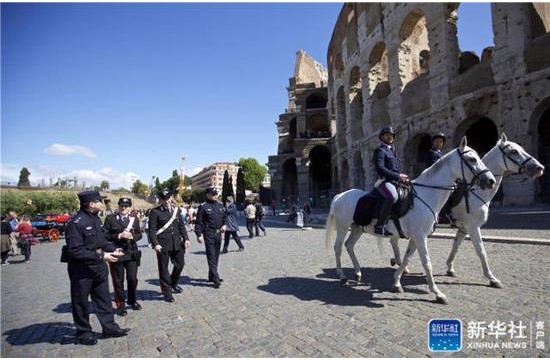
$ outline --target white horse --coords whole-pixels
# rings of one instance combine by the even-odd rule
[[[467,146],[466,137],[463,137],[459,147],[444,156],[433,166],[423,172],[419,177],[412,181],[415,192],[414,207],[399,219],[404,235],[412,240],[401,265],[394,275],[394,288],[398,293],[403,291],[400,281],[403,271],[412,255],[418,247],[420,259],[425,271],[430,290],[436,295],[436,301],[446,304],[448,299],[437,287],[433,279],[431,262],[429,256],[427,246],[427,236],[432,233],[439,212],[448,198],[455,183],[455,179],[463,179],[468,182],[478,180],[482,188],[489,188],[493,186],[496,180],[480,159],[477,153]],[[328,251],[332,240],[335,229],[337,234],[334,246],[337,270],[341,282],[345,282],[346,278],[341,268],[341,259],[342,247],[347,230],[351,227],[351,232],[345,243],[346,248],[354,266],[356,280],[361,281],[361,269],[354,252],[354,247],[361,235],[364,227],[355,224],[353,220],[354,211],[358,200],[368,192],[356,189],[352,189],[334,196],[327,221],[326,232],[326,246]],[[396,235],[398,231],[391,220],[388,225],[388,229]],[[374,234],[373,225],[366,227],[368,233]]]
[[[514,172],[518,173],[522,171],[531,178],[541,177],[544,171],[544,166],[529,154],[518,144],[507,140],[507,136],[503,133],[497,144],[481,159],[497,180],[495,186],[490,190],[471,189],[468,198],[469,205],[468,209],[464,198],[456,206],[451,209],[451,214],[456,221],[455,223],[458,230],[447,263],[448,268],[447,275],[455,278],[454,260],[459,248],[468,233],[480,259],[484,275],[489,280],[492,287],[501,288],[502,284],[492,273],[489,267],[487,257],[481,236],[480,227],[484,225],[488,219],[489,205],[499,188],[502,180],[502,176],[507,172]],[[390,241],[394,250],[395,262],[400,258],[399,249],[397,245],[398,237],[392,237]]]

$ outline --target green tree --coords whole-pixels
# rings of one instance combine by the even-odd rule
[[[233,180],[231,175],[229,178],[228,185],[229,183],[229,195],[233,197],[235,200],[235,194],[233,186]]]
[[[256,159],[252,158],[240,158],[238,164],[244,172],[244,178],[245,188],[253,191],[258,192],[261,184],[267,173],[267,168],[259,163]]]
[[[18,187],[29,187],[31,186],[29,178],[30,174],[29,170],[25,167],[24,166],[20,172],[20,174],[18,183]]]
[[[145,197],[148,193],[148,186],[138,180],[137,180],[133,183],[132,187],[131,192],[136,195]]]
[[[237,173],[236,194],[236,206],[241,210],[245,200],[245,183],[244,176],[242,168],[239,168]]]
[[[109,190],[110,186],[110,185],[109,181],[103,180],[105,181],[101,181],[100,185],[100,189],[103,191],[105,191]]]
[[[156,193],[160,191],[161,189],[162,191],[162,187],[160,182],[159,177],[156,177],[155,184],[155,190],[154,192]]]
[[[223,179],[222,192],[222,203],[224,203],[225,204],[227,197],[230,196],[229,187],[230,187],[229,182],[229,174],[227,170],[225,170]]]

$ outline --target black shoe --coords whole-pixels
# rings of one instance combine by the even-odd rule
[[[175,293],[182,293],[183,289],[178,285],[173,285],[172,288],[172,292]]]
[[[213,287],[217,289],[220,288],[221,284],[221,281],[218,281],[214,282],[214,283]]]
[[[224,253],[228,253],[228,250],[227,249],[223,249],[221,253],[226,254]]]
[[[244,251],[244,247],[241,247],[241,249],[240,247],[238,251],[240,252]]]
[[[128,328],[120,328],[120,329],[113,331],[111,331],[107,332],[103,331],[103,338],[115,338],[125,336],[130,332],[130,329]]]
[[[123,316],[127,315],[127,312],[124,305],[122,305],[118,308],[117,308],[116,312],[119,316]]]
[[[171,293],[167,293],[169,294],[164,294],[164,299],[166,302],[170,302],[171,303],[175,302],[175,300]]]
[[[217,282],[215,280],[211,279],[210,279],[208,281],[213,283]],[[220,279],[219,277],[218,282],[220,282],[220,283],[224,281],[221,277]]]
[[[132,304],[129,304],[133,310],[141,310],[142,308],[142,306],[137,302],[136,302]]]
[[[97,344],[97,340],[95,337],[91,336],[85,336],[87,337],[78,338],[77,343],[80,344],[89,346]]]

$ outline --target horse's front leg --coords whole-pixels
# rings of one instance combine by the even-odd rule
[[[414,253],[416,250],[416,245],[414,241],[410,240],[409,239],[409,243],[401,264],[394,274],[394,291],[402,293],[403,291],[400,281],[402,275],[405,270],[406,269],[411,257]]]
[[[356,243],[362,234],[362,228],[353,224],[351,227],[351,232],[348,238],[345,243],[346,248],[349,255],[352,261],[354,267],[355,275],[355,280],[360,283],[361,279],[361,269],[357,258],[355,254],[354,249]]]
[[[415,237],[410,241],[415,240],[417,246],[420,259],[425,271],[430,291],[436,295],[436,302],[444,304],[448,304],[447,298],[438,288],[435,283],[433,276],[432,270],[432,266],[429,255],[427,245],[427,239],[425,235],[423,238],[419,238],[417,241]]]
[[[447,260],[447,265],[448,269],[447,271],[447,275],[452,277],[456,277],[456,273],[454,267],[454,260],[460,246],[465,238],[466,234],[463,230],[459,228],[456,234],[456,236],[454,240],[452,249]]]
[[[394,257],[390,259],[390,262],[391,266],[395,266],[395,265],[399,266],[402,264],[400,252],[399,245],[398,246],[399,237],[395,236],[390,237],[390,243],[392,247],[394,253]],[[409,271],[408,267],[405,267],[403,273],[408,275]]]
[[[502,284],[492,273],[489,267],[487,256],[482,239],[481,232],[479,227],[471,227],[470,232],[471,240],[480,259],[484,274],[484,275],[490,282],[490,286],[497,288],[502,288]]]

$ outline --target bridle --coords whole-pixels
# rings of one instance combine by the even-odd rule
[[[508,144],[504,146],[498,146],[498,149],[501,151],[503,160],[505,166],[508,171],[512,171],[509,167],[506,159],[507,159],[518,166],[518,170],[516,174],[520,174],[525,167],[525,165],[529,162],[534,159],[533,157],[529,155],[527,159],[526,159],[522,162],[521,163],[512,157],[507,153],[504,150],[512,145]],[[503,175],[498,175],[501,176]]]

